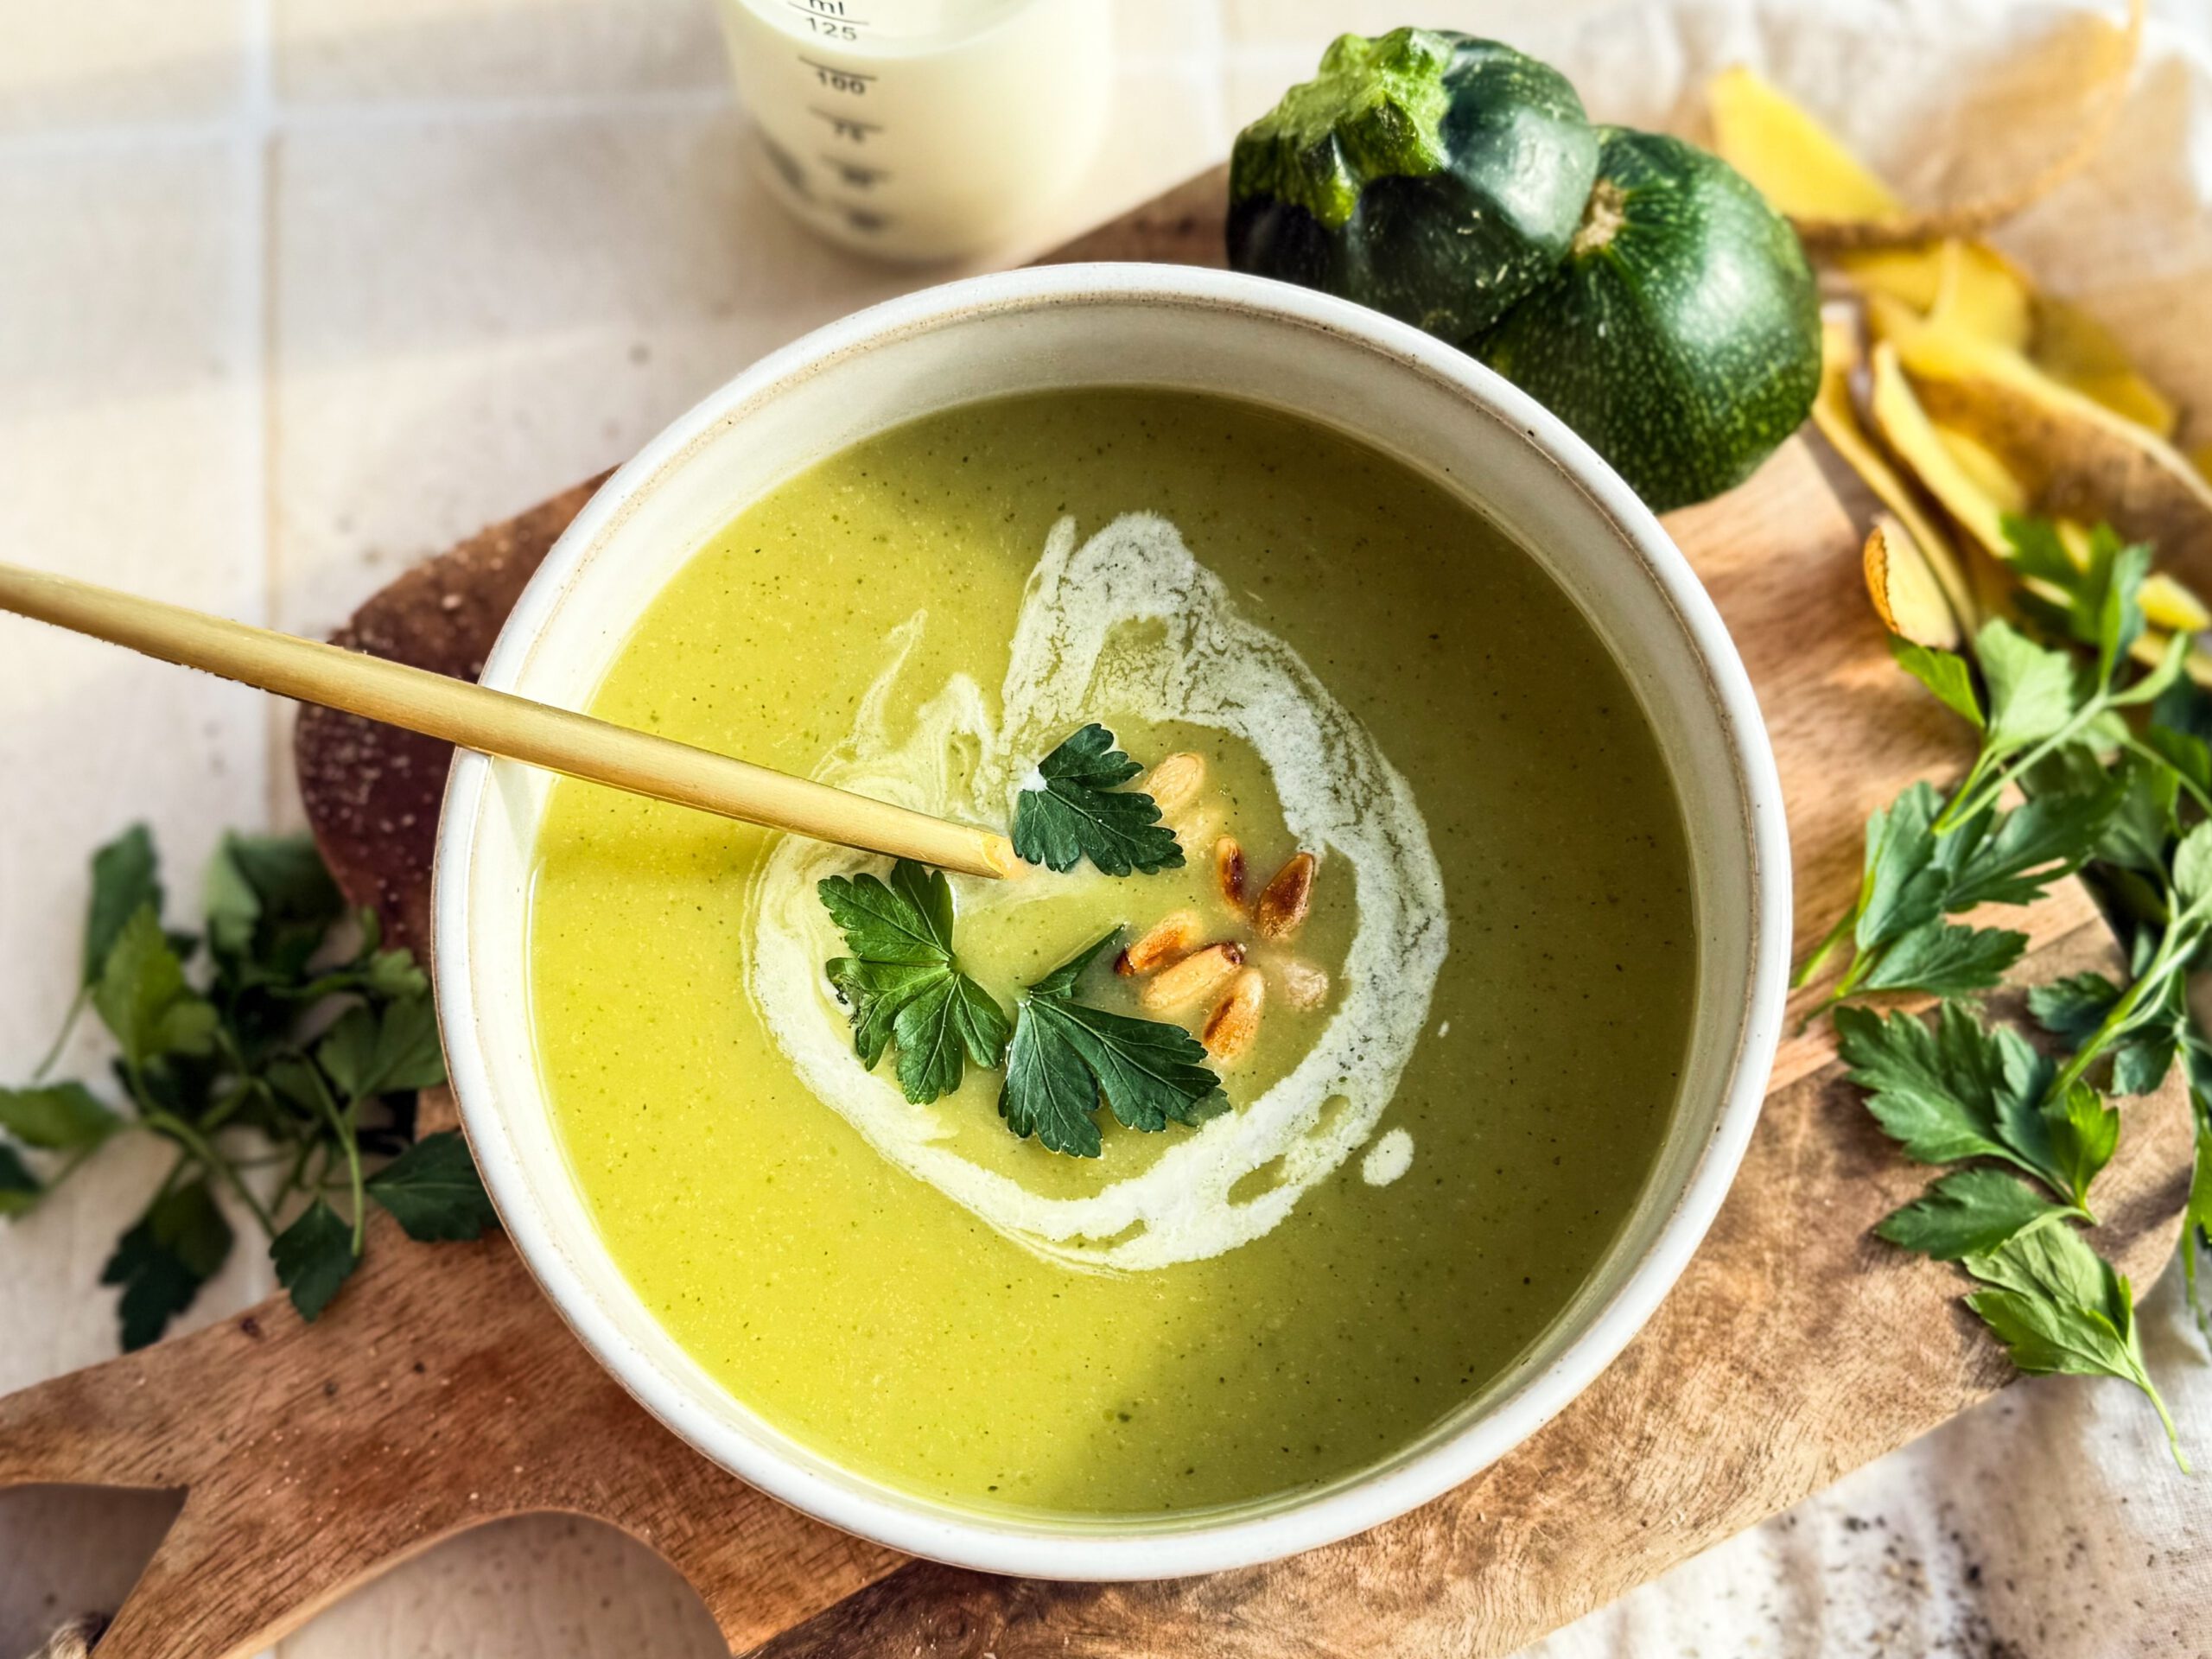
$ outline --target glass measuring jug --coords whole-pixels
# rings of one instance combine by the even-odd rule
[[[734,69],[769,186],[793,212],[831,239],[890,259],[929,260],[976,252],[1017,238],[1077,177],[1096,151],[1104,124],[1113,64],[1110,0],[720,0]]]

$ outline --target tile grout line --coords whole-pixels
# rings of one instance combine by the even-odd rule
[[[257,502],[261,583],[260,622],[275,626],[279,614],[275,477],[273,466],[275,406],[273,391],[274,228],[271,210],[273,156],[273,0],[245,0],[245,73],[236,116],[245,238],[240,275],[244,283],[253,406],[248,443]],[[280,820],[278,760],[288,706],[271,697],[264,708],[262,817],[270,829]]]
[[[734,92],[726,80],[701,86],[621,91],[340,101],[300,105],[276,112],[280,127],[307,129],[446,123],[474,124],[515,121],[582,119],[654,113],[684,114],[735,106]]]
[[[236,111],[211,119],[114,124],[0,132],[0,157],[219,142],[239,132],[242,122],[257,121],[265,133],[445,123],[473,125],[518,121],[580,120],[635,115],[702,113],[734,106],[734,92],[725,85],[616,92],[436,99],[367,99],[284,106],[274,96],[270,69],[274,53],[269,38],[248,45],[250,81]],[[267,24],[266,12],[256,11],[258,23]]]

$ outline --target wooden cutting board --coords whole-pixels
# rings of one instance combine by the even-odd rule
[[[1753,1145],[1713,1232],[1657,1317],[1598,1382],[1527,1444],[1465,1487],[1387,1528],[1273,1567],[1165,1585],[1069,1586],[1001,1579],[905,1560],[798,1516],[703,1461],[643,1413],[574,1339],[505,1240],[417,1247],[381,1217],[363,1270],[319,1324],[305,1327],[281,1298],[209,1329],[0,1399],[0,1484],[75,1482],[186,1490],[182,1512],[99,1649],[103,1659],[226,1659],[254,1652],[348,1590],[446,1536],[504,1515],[558,1510],[603,1517],[661,1551],[696,1585],[735,1651],[782,1656],[1262,1655],[1505,1654],[1949,1419],[2012,1380],[2007,1362],[1959,1306],[1960,1274],[1873,1242],[1867,1229],[1925,1181],[1882,1138],[1840,1072],[1824,1027],[1784,1042]],[[1858,576],[1864,501],[1840,466],[1798,440],[1737,493],[1669,520],[1739,643],[1774,735],[1794,841],[1800,944],[1821,932],[1854,891],[1864,815],[1915,776],[1955,774],[1966,755],[1959,726],[1892,667]],[[393,934],[420,945],[427,933],[429,860],[448,756],[442,745],[310,710],[297,734],[308,816],[348,893],[384,911]],[[358,647],[473,677],[522,585],[593,488],[585,484],[410,572],[369,602],[341,638]],[[2186,1100],[2177,1084],[2128,1105],[2121,1155],[2103,1181],[2101,1244],[2142,1287],[2173,1254],[2191,1150]],[[1056,257],[1217,263],[1223,178],[1216,171],[1082,239]],[[2113,951],[2087,898],[2070,886],[2033,912],[2024,982],[2113,963]]]

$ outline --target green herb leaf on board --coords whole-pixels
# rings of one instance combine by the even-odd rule
[[[2059,734],[2073,719],[2081,704],[2075,664],[2064,652],[2042,648],[2000,620],[1986,624],[1976,639],[1976,651],[1988,692],[1989,703],[1984,747],[1993,753],[2003,757]]]
[[[306,835],[256,836],[226,835],[210,868],[207,887],[209,939],[218,953],[251,967],[248,978],[296,976],[344,912],[344,903],[311,838]]]
[[[1970,669],[1964,658],[1955,652],[1917,644],[1895,633],[1889,635],[1889,643],[1894,659],[1944,704],[1979,729],[1985,725],[1985,719]]]
[[[2045,982],[2030,989],[2027,998],[2030,1012],[2043,1029],[2075,1045],[2091,1035],[2101,1027],[2121,996],[2121,988],[2101,973],[2088,971]]]
[[[423,1136],[366,1180],[365,1192],[397,1219],[410,1238],[422,1242],[473,1240],[497,1224],[497,1217],[464,1138],[456,1131],[446,1130]]]
[[[2177,975],[2171,980],[2162,1004],[2134,1033],[2107,1044],[2113,1058],[2113,1087],[2117,1093],[2128,1096],[2145,1094],[2158,1088],[2171,1070],[2186,1027],[2185,980]],[[2044,1029],[2076,1046],[2095,1037],[2121,1001],[2122,988],[2102,974],[2087,971],[2032,988],[2027,995],[2031,1014]]]
[[[1895,940],[1859,981],[1857,988],[1868,992],[1916,990],[1947,997],[1994,988],[2026,949],[2027,936],[2016,931],[1932,922],[1923,924]]]
[[[1921,782],[1909,788],[1888,807],[1877,810],[1868,819],[1862,895],[1854,937],[1860,952],[1876,950],[1915,929],[1935,921],[1942,915],[1948,874],[1936,863],[1936,839],[1930,828],[1942,804],[1931,786]]]
[[[0,1218],[22,1214],[35,1205],[44,1193],[44,1186],[12,1147],[0,1141]]]
[[[2113,785],[2085,792],[2037,797],[2009,811],[1989,811],[1961,826],[1938,845],[1938,855],[1950,874],[1942,905],[1948,913],[1957,914],[1986,904],[2027,905],[2043,898],[2052,882],[2075,872],[2090,855],[2099,833],[2115,809],[2121,791]]]
[[[428,995],[410,995],[396,999],[378,1010],[359,1003],[341,1016],[315,1048],[315,1058],[344,1099],[353,1103],[397,1092],[413,1092],[444,1083],[446,1072],[433,1004]]]
[[[140,910],[150,908],[158,918],[163,902],[157,860],[149,829],[140,823],[96,851],[92,862],[92,889],[85,930],[81,982],[87,988],[99,982],[109,954],[127,924]]]
[[[1946,1262],[1993,1250],[2030,1227],[2072,1213],[2068,1207],[2053,1202],[2015,1176],[1991,1167],[1977,1166],[1955,1172],[1935,1183],[1921,1198],[1893,1212],[1876,1227],[1877,1235],[1892,1244]]]
[[[97,1146],[120,1127],[122,1120],[80,1084],[67,1083],[16,1090],[0,1089],[0,1128],[25,1147],[48,1151],[82,1152]]]
[[[1986,1029],[1967,1007],[1953,1001],[1942,1006],[1933,1026],[1902,1011],[1885,1017],[1856,1007],[1838,1007],[1834,1015],[1841,1056],[1851,1068],[1850,1081],[1869,1092],[1868,1109],[1911,1159],[1926,1163],[1955,1162],[1982,1156],[1999,1158],[2040,1177],[2047,1173],[2046,1131],[2026,1128],[2031,1122],[2040,1126],[2040,1100],[2052,1076],[2052,1065],[2008,1028]]]
[[[2172,860],[2172,879],[2176,894],[2183,907],[2193,909],[2202,907],[2212,896],[2212,819],[2199,823],[2182,838]]]
[[[1917,782],[1869,817],[1860,892],[1851,913],[1801,967],[1794,982],[1803,985],[1847,930],[1853,957],[1833,996],[1838,1001],[1857,993],[1912,990],[1949,996],[1995,986],[2026,948],[2025,936],[2005,929],[1942,925],[1940,919],[1993,903],[2024,904],[2042,897],[2050,883],[2080,868],[2115,807],[2121,791],[2100,771],[2074,787],[2052,790],[2011,810],[1990,804],[1944,829],[1945,801],[1929,784]]]
[[[2200,796],[2212,796],[2212,749],[2199,737],[2157,724],[2155,715],[2139,734],[2142,746],[2167,766]]]
[[[2019,1234],[1993,1252],[1971,1254],[1963,1258],[1968,1272],[1991,1287],[1968,1295],[1968,1305],[2004,1342],[2020,1370],[2033,1375],[2058,1373],[2120,1378],[2139,1388],[2158,1411],[2177,1465],[2188,1469],[2173,1421],[2146,1369],[2128,1281],[2070,1228],[2054,1224]]]
[[[203,1284],[220,1269],[232,1246],[233,1231],[217,1205],[207,1180],[202,1176],[168,1189],[157,1196],[140,1220],[124,1234],[102,1272],[102,1283],[121,1287],[119,1307],[122,1345],[127,1351],[144,1347],[162,1337],[170,1320],[190,1306]]]
[[[2177,827],[2178,774],[2164,764],[2135,753],[2124,757],[2116,775],[2120,787],[2113,810],[2094,842],[2094,856],[2123,868],[2151,874],[2162,874],[2167,866],[2169,849]]]
[[[2050,1124],[2049,1143],[2052,1170],[2075,1206],[2087,1211],[2088,1189],[2097,1175],[2109,1164],[2117,1148],[2120,1116],[2088,1084],[2077,1082],[2044,1108]]]
[[[188,987],[182,963],[149,904],[137,911],[121,930],[106,957],[100,980],[92,989],[92,1003],[122,1050],[126,1065],[137,1069],[167,1055],[204,1056],[211,1051],[217,1022],[216,1008]]]
[[[353,1230],[324,1199],[318,1198],[271,1242],[270,1253],[278,1282],[288,1291],[294,1306],[306,1322],[313,1323],[330,1303],[359,1262],[353,1243]]]

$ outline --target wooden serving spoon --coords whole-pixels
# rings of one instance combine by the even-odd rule
[[[410,666],[65,577],[0,563],[0,608],[291,698],[346,711],[483,753],[747,823],[979,876],[1006,877],[1020,867],[1011,843],[1003,834],[956,823],[654,735]]]

